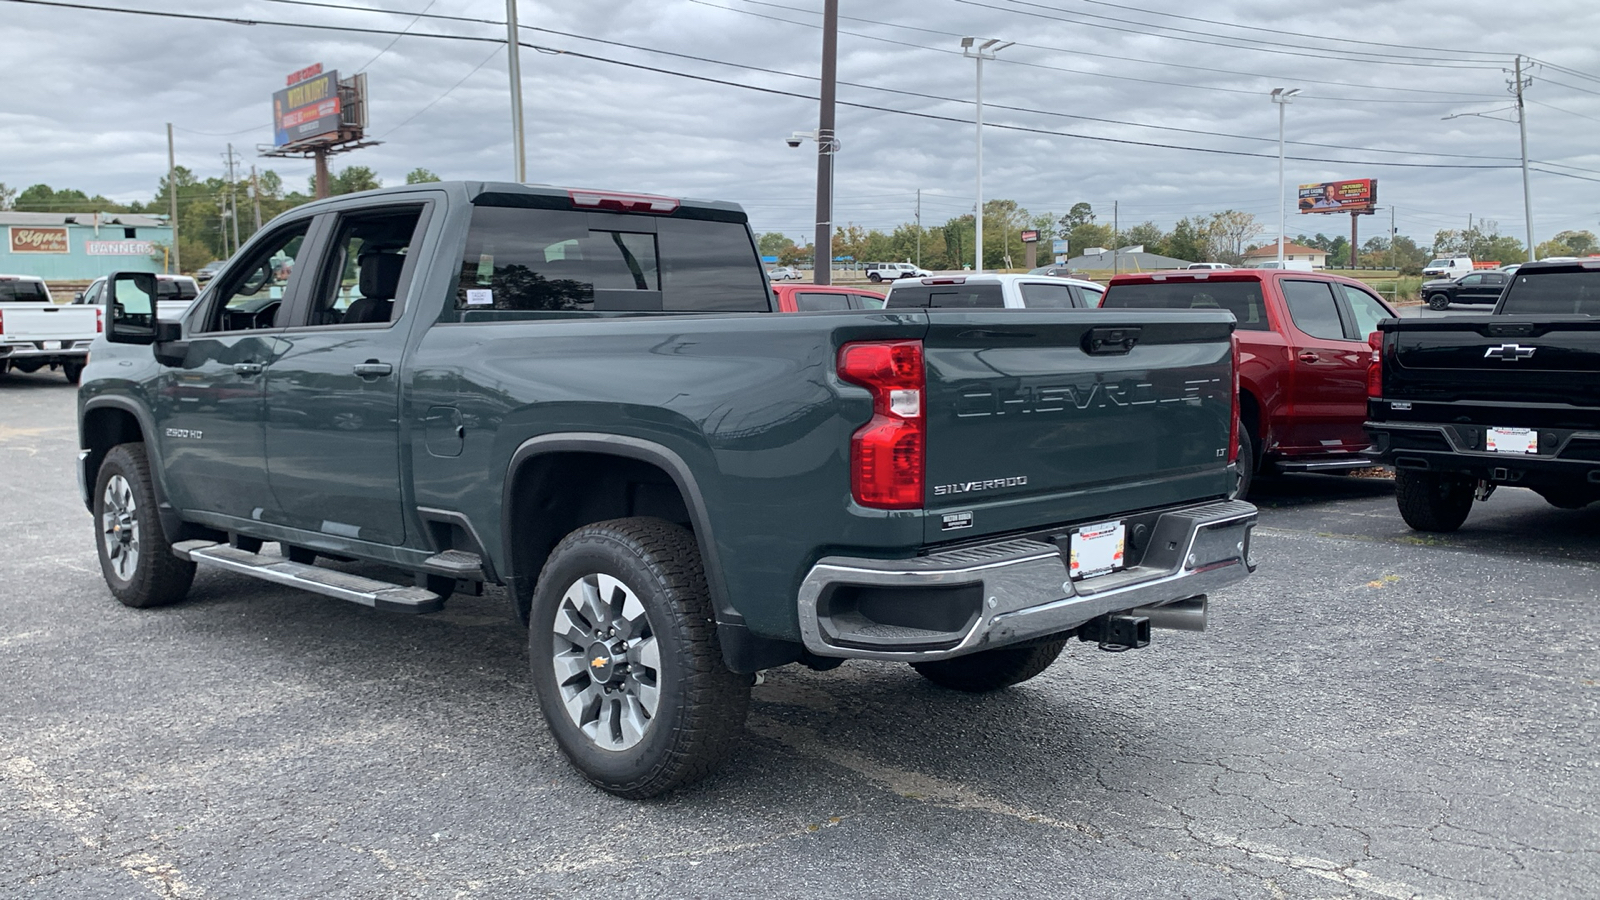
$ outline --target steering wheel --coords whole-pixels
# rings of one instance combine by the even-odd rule
[[[275,322],[275,315],[281,305],[281,301],[274,301],[263,307],[252,315],[250,328],[255,329],[273,328]]]

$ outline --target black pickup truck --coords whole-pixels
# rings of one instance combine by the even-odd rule
[[[1560,508],[1578,508],[1600,499],[1600,259],[1525,264],[1516,271],[1492,315],[1384,320],[1374,335],[1366,429],[1373,439],[1372,456],[1396,469],[1398,507],[1408,525],[1421,531],[1454,531],[1465,522],[1475,497],[1485,500],[1498,485],[1530,488]]]
[[[824,670],[851,658],[904,661],[935,683],[972,692],[1000,688],[1040,674],[1074,637],[1113,651],[1147,645],[1151,627],[1203,628],[1207,593],[1247,576],[1254,507],[1231,499],[1237,371],[1227,311],[915,309],[778,314],[743,211],[729,203],[503,184],[446,183],[366,193],[316,202],[284,214],[249,241],[176,323],[154,316],[152,276],[113,275],[107,337],[95,345],[80,393],[81,477],[105,580],[122,603],[142,608],[181,600],[199,563],[383,609],[433,612],[452,594],[503,584],[514,616],[526,625],[535,690],[556,742],[587,779],[621,796],[648,797],[708,773],[742,728],[754,671],[797,661]]]

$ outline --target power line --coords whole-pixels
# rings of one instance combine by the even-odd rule
[[[1588,94],[1600,96],[1600,91],[1593,90],[1568,84],[1552,79],[1547,76],[1540,76],[1540,81],[1544,83],[1558,86]]]
[[[295,22],[278,22],[199,14],[129,9],[55,0],[0,0],[9,3],[215,22],[246,26],[262,25],[289,28],[391,35],[407,33],[392,30]],[[550,55],[566,56],[714,84],[815,102],[816,97],[796,92],[747,84],[569,50],[565,50],[519,41],[519,45]],[[1275,158],[1275,154],[1205,148],[1082,134],[992,122],[990,128],[1116,144],[1255,158]],[[1295,156],[1286,158],[1298,161],[1411,168],[1466,169],[1506,169],[1514,166],[1417,163],[1348,160]],[[967,119],[854,102],[840,101],[841,105],[878,112],[967,125]],[[415,36],[443,40],[503,43],[495,38],[426,33]]]
[[[1149,34],[1150,27],[1174,32],[1172,27],[1068,10],[1023,0],[1009,0],[1014,6],[1000,6],[975,0],[951,0],[959,4],[1020,15],[1024,15],[1150,37],[1242,50],[1317,59],[1326,59],[1388,65],[1449,69],[1498,70],[1502,66],[1462,65],[1419,60],[1415,57],[1364,51],[1352,51],[1361,56],[1379,57],[1372,59],[1353,59],[1350,54],[1319,54],[1298,45],[1252,38],[1243,38],[1189,31],[1181,35]],[[1023,6],[1068,15],[1138,26],[1133,28],[1101,22],[1086,21],[1013,8]],[[1239,46],[1240,39],[1266,45],[1262,47]],[[1206,40],[1196,34],[1222,39]],[[1272,49],[1283,47],[1294,49]]]
[[[1600,76],[1587,73],[1574,69],[1566,67],[1542,59],[1531,57],[1527,57],[1532,61],[1544,67],[1548,67],[1567,74],[1593,81],[1600,82]]]
[[[421,20],[423,15],[434,6],[437,0],[430,0],[420,13],[415,14],[410,23],[403,29],[401,34],[397,35],[381,50],[363,65],[356,70],[357,73],[364,72],[374,63],[396,45],[401,38],[407,32]]]
[[[443,93],[398,124],[386,131],[380,138],[387,138],[417,118],[447,97],[474,75],[493,59],[502,51],[503,47],[496,47],[475,67]]]
[[[1279,76],[1166,61],[1151,60],[1091,51],[1076,47],[1068,48],[1018,41],[1016,46],[1056,53],[1066,53],[1074,56],[1106,59],[1124,62],[1133,62],[1228,75],[1340,87],[1376,90],[1386,90],[1447,96],[1491,98],[1499,95],[1462,91],[1444,91],[1416,88],[1364,85],[1355,83]],[[905,31],[914,31],[946,37],[964,37],[961,33],[850,16],[840,16],[841,19]],[[762,0],[739,0],[745,3],[803,14],[813,14],[813,11]],[[744,14],[750,14],[745,11],[702,2],[713,8]],[[820,27],[805,23],[776,18],[772,20],[810,27]],[[871,40],[880,40],[874,37],[851,32],[845,33]],[[298,2],[298,0],[272,0],[272,2]],[[940,49],[913,45],[906,45],[923,49]]]

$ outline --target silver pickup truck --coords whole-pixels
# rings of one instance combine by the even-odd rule
[[[93,341],[104,329],[104,314],[100,308],[60,306],[54,303],[44,282],[33,276],[0,275],[0,375],[11,369],[31,373],[46,367],[60,368],[69,382],[78,383]]]

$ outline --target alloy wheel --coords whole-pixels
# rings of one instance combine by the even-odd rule
[[[618,752],[632,748],[646,736],[659,707],[660,651],[647,611],[632,589],[615,577],[596,572],[575,580],[564,592],[553,623],[552,663],[566,714],[597,748]]]
[[[122,475],[116,473],[108,479],[103,497],[102,520],[103,540],[107,557],[118,578],[130,582],[137,571],[140,550],[138,510],[132,487]]]

